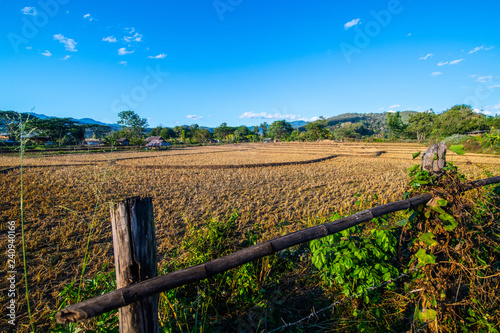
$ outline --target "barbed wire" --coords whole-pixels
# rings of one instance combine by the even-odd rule
[[[337,301],[326,307],[317,311],[312,312],[311,314],[299,320],[292,323],[288,323],[272,330],[267,332],[268,333],[276,332],[286,328],[295,326],[305,321],[317,316],[321,313],[334,307],[350,300],[361,296],[371,291],[387,285],[388,284],[398,280],[404,277],[409,275],[414,272],[422,269],[425,265],[421,266],[417,266],[409,271],[398,276],[392,279],[390,279],[376,286],[373,286],[368,288],[362,292],[352,295],[342,300]]]

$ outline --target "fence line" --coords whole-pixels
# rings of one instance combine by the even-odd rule
[[[429,201],[434,197],[430,192],[408,199],[386,204],[365,210],[333,222],[305,229],[261,243],[209,262],[149,279],[67,307],[56,314],[57,323],[64,324],[85,320],[96,316],[128,305],[148,297],[171,289],[202,280],[290,247],[296,245],[333,234],[380,216],[394,212],[416,207]],[[500,176],[497,176],[468,183],[461,191],[467,191],[475,188],[500,182]]]

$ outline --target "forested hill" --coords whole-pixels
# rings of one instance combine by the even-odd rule
[[[354,131],[358,132],[362,135],[371,135],[387,132],[387,112],[382,113],[346,113],[324,119],[318,121],[332,131],[341,129],[345,131]],[[399,113],[403,122],[407,124],[410,115],[418,113],[417,111],[401,111]],[[305,132],[305,128],[303,125],[300,130]]]

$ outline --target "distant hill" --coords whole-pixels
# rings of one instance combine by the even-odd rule
[[[374,133],[378,133],[382,132],[386,130],[387,120],[387,112],[382,113],[348,113],[342,114],[328,118],[324,120],[316,120],[324,123],[328,128],[335,129],[341,126],[342,123],[360,123],[364,124],[369,131]],[[416,111],[400,111],[403,122],[407,122],[411,114],[419,113]]]
[[[97,121],[91,118],[84,118],[80,119],[70,118],[80,124],[85,125],[94,125],[92,124],[107,126],[111,127],[115,131],[120,129],[120,126],[117,124],[110,124]],[[27,113],[37,118],[42,119],[59,118],[61,117],[49,116],[32,112]]]

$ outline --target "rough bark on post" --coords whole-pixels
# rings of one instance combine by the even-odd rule
[[[110,210],[111,217],[117,288],[122,288],[153,277],[157,276],[156,249],[152,199],[135,197],[113,205]],[[119,323],[120,333],[155,333],[159,332],[158,313],[158,295],[154,295],[119,309]]]
[[[441,175],[446,164],[446,158],[445,160],[446,150],[446,145],[439,143],[433,145],[426,150],[423,154],[422,159],[422,170],[426,170],[430,173],[436,175]]]

